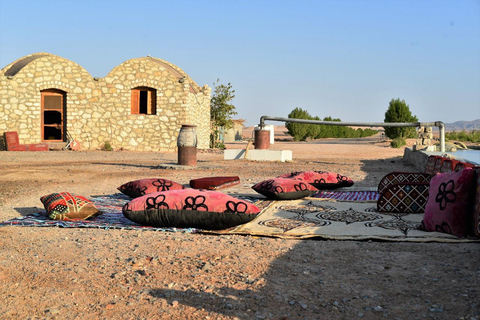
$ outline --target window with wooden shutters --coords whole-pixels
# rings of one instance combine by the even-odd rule
[[[151,88],[145,87],[138,87],[131,90],[131,114],[139,114],[156,115],[156,90]]]

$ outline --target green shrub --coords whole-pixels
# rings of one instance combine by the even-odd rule
[[[388,123],[395,122],[402,122],[409,123],[418,121],[417,117],[412,115],[408,105],[406,104],[405,100],[396,99],[392,99],[389,104],[388,110],[386,111],[385,116],[384,122]],[[385,132],[386,136],[392,139],[403,137],[408,138],[414,138],[417,136],[415,128],[411,127],[386,127]]]
[[[402,137],[398,137],[400,138],[396,138],[391,141],[391,147],[394,148],[399,148],[407,144],[406,139]]]
[[[109,142],[107,141],[108,142],[104,142],[104,144],[102,148],[103,151],[113,151],[113,148]]]

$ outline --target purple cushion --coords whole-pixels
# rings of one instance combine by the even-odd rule
[[[435,231],[453,234],[459,237],[465,237],[470,233],[471,227],[472,209],[473,205],[472,200],[472,185],[474,181],[474,169],[467,168],[460,171],[438,174],[431,179],[430,186],[429,196],[425,210],[424,217],[420,228],[426,231]]]
[[[172,190],[177,190],[186,188],[180,184],[170,180],[157,178],[149,178],[147,179],[142,179],[129,182],[124,184],[117,188],[121,192],[133,198],[139,197],[151,193]]]
[[[475,196],[474,213],[473,211],[474,234],[479,237],[480,237],[480,166],[475,166],[474,171],[475,169],[476,175],[476,181]]]
[[[126,204],[124,206],[122,211],[125,217],[138,224],[159,227],[198,228],[212,230],[216,230],[223,229],[246,223],[254,219],[261,210],[253,204],[227,195],[217,191],[189,189],[182,189],[148,194],[137,198]]]
[[[270,199],[279,200],[287,200],[300,199],[313,194],[319,190],[312,186],[307,182],[298,179],[280,178],[275,178],[273,179],[265,180],[253,186],[252,189]]]

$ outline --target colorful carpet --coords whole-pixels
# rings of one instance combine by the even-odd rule
[[[4,222],[0,222],[0,226],[19,226],[42,227],[82,228],[114,229],[129,230],[137,230],[141,229],[145,230],[175,232],[195,233],[199,230],[192,228],[185,229],[175,228],[158,228],[147,226],[143,226],[129,220],[122,215],[122,208],[124,204],[132,200],[131,198],[122,194],[115,194],[106,196],[96,196],[91,198],[92,201],[103,214],[86,220],[74,221],[58,221],[49,219],[45,211],[41,211],[34,214],[15,218]]]
[[[426,232],[417,229],[423,218],[423,214],[407,214],[401,213],[393,214],[377,213],[375,203],[342,202],[327,200],[310,199],[287,201],[274,201],[252,221],[248,223],[229,230],[228,233],[235,234],[245,234],[257,236],[265,236],[285,238],[290,239],[319,238],[339,240],[370,240],[420,242],[480,242],[479,238],[470,238],[462,239],[452,235],[436,232]]]
[[[325,199],[330,199],[340,201],[363,202],[376,202],[381,194],[375,191],[320,191],[313,196],[314,198]]]

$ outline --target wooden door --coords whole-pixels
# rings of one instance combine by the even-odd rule
[[[41,90],[42,118],[42,122],[41,126],[42,134],[42,141],[65,141],[65,135],[66,97],[65,92],[55,89]]]

